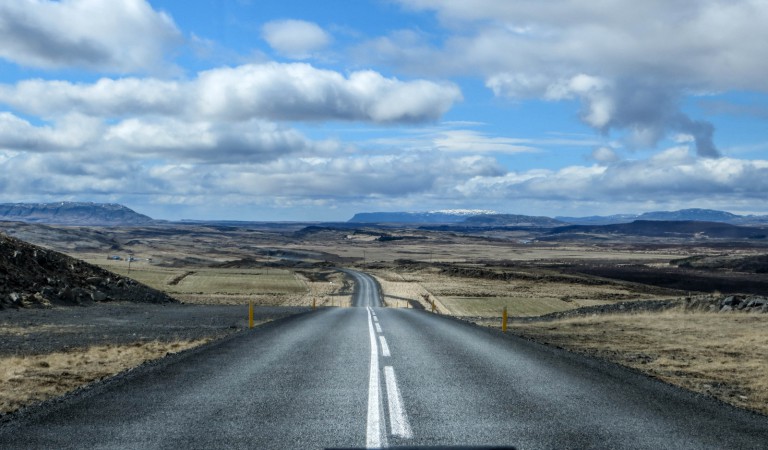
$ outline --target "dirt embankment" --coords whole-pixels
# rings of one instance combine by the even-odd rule
[[[80,260],[0,234],[0,308],[41,307],[49,307],[55,305],[83,305],[96,302],[123,301],[154,303],[169,303],[177,301],[162,292],[148,287],[129,278],[118,275]]]

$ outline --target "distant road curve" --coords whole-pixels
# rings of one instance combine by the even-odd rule
[[[353,297],[353,306],[358,307],[379,307],[383,306],[381,293],[377,283],[369,274],[349,269],[337,269],[344,273],[345,273],[353,278],[355,282],[355,294]]]

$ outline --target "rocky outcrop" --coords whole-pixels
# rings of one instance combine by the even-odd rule
[[[713,297],[685,298],[685,310],[700,310],[725,313],[739,311],[755,313],[768,313],[768,298],[763,296],[749,295],[731,295],[722,297]]]
[[[176,302],[172,298],[161,292],[148,287],[129,278],[118,275],[80,260],[0,234],[0,308],[39,307],[47,307],[55,305],[86,305],[99,302],[122,301],[157,303]]]

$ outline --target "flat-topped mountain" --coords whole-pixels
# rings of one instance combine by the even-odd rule
[[[134,211],[122,205],[115,204],[84,202],[57,202],[55,203],[10,203],[0,204],[0,220],[50,224],[67,225],[141,225],[153,222],[152,218]]]

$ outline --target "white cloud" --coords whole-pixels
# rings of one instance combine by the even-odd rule
[[[386,78],[374,71],[354,71],[346,77],[335,71],[318,69],[306,64],[272,64],[248,65],[230,69],[218,69],[201,73],[197,81],[199,107],[205,114],[235,118],[259,116],[277,120],[354,120],[384,123],[391,122],[418,122],[436,120],[462,97],[458,87],[450,83],[440,83],[423,80],[403,81],[393,78]]]
[[[688,117],[680,108],[681,99],[692,92],[713,92],[735,90],[768,91],[768,60],[764,56],[768,50],[768,3],[758,0],[711,1],[691,2],[612,0],[597,3],[556,0],[544,2],[533,0],[484,0],[469,2],[458,0],[399,0],[407,9],[435,11],[450,34],[440,46],[429,45],[427,40],[420,40],[415,48],[399,45],[399,35],[376,38],[354,53],[361,58],[369,57],[416,73],[481,75],[494,93],[515,99],[538,98],[553,100],[576,98],[583,103],[582,120],[604,133],[614,130],[628,133],[628,143],[637,147],[655,146],[667,133],[693,134],[699,156],[716,157],[720,155],[713,141],[713,125]]]
[[[484,134],[470,130],[449,130],[438,134],[434,139],[433,143],[436,149],[444,151],[470,153],[504,153],[508,154],[521,153],[534,153],[539,151],[536,147],[532,146],[530,140],[513,138],[497,137],[490,137]]]
[[[278,20],[269,22],[263,25],[262,30],[262,35],[271,47],[281,54],[288,57],[296,59],[305,59],[310,57],[313,53],[326,47],[332,40],[330,35],[318,25],[314,23],[301,20]]]
[[[164,62],[166,53],[180,43],[182,38],[172,19],[166,14],[155,10],[145,0],[64,0],[60,1],[38,0],[3,1],[0,8],[0,57],[25,66],[44,68],[85,68],[94,70],[120,73],[133,72],[153,72],[169,66]]]
[[[620,205],[626,205],[628,210],[637,209],[639,204],[649,202],[660,204],[673,201],[690,205],[705,205],[720,202],[720,208],[729,209],[728,202],[736,202],[746,199],[761,199],[768,188],[768,160],[743,160],[724,157],[717,159],[704,159],[692,157],[688,146],[669,149],[648,159],[631,161],[625,160],[602,165],[586,166],[571,166],[556,170],[533,170],[525,172],[512,172],[498,177],[475,177],[457,186],[457,191],[469,198],[483,196],[502,200],[512,198],[522,201],[552,202],[566,205],[572,202],[610,204],[613,211]]]
[[[230,163],[274,160],[288,155],[317,154],[321,155],[338,150],[339,144],[333,141],[311,141],[297,131],[277,124],[256,119],[231,123],[226,122],[194,121],[166,117],[144,118],[131,118],[107,124],[96,118],[79,115],[71,115],[60,118],[52,125],[36,126],[27,121],[8,113],[0,113],[0,150],[53,154],[57,153],[74,155],[119,155],[124,159],[140,160],[149,158],[202,163]]]
[[[432,151],[463,154],[499,154],[542,153],[546,148],[581,147],[592,147],[603,144],[601,140],[591,135],[556,136],[541,138],[522,138],[494,135],[487,132],[464,128],[466,126],[483,126],[483,123],[461,122],[443,122],[437,126],[414,129],[402,134],[391,134],[386,137],[372,139],[359,143],[363,147],[369,147],[373,146],[404,149],[416,151]]]
[[[607,147],[599,147],[592,152],[591,157],[596,161],[600,163],[610,163],[618,161],[620,159],[618,155],[614,149]]]
[[[0,112],[0,149],[16,151],[54,152],[64,150],[80,149],[97,137],[102,130],[100,121],[74,114],[64,116],[53,126],[35,126],[28,121],[6,112]]]
[[[291,154],[322,153],[337,146],[332,142],[312,142],[297,131],[273,123],[256,120],[235,123],[189,122],[181,120],[164,118],[151,120],[129,119],[116,124],[108,129],[99,145],[137,157],[151,157],[208,163],[238,163],[273,160]]]
[[[268,63],[216,69],[201,72],[196,79],[186,82],[141,78],[101,79],[91,84],[62,81],[29,80],[13,85],[0,85],[0,101],[26,113],[49,117],[73,112],[100,117],[113,118],[135,115],[157,115],[228,121],[240,121],[255,118],[271,120],[307,120],[314,121],[335,120],[368,121],[380,123],[432,121],[438,119],[461,99],[461,92],[455,84],[421,80],[403,81],[371,71],[354,71],[346,77],[338,72],[320,69],[301,63],[288,64]]]

